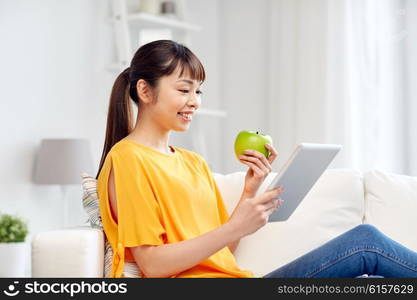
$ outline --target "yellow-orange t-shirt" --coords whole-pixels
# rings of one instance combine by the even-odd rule
[[[112,269],[110,277],[123,277],[124,261],[134,261],[132,254],[126,247],[133,247],[143,245],[157,245],[180,242],[197,237],[222,225],[228,220],[229,216],[220,193],[207,164],[201,156],[191,151],[178,147],[172,147],[175,151],[171,154],[166,154],[128,139],[123,139],[114,145],[107,155],[98,178],[97,188],[100,204],[100,210],[105,234],[114,251]],[[234,257],[227,246],[220,250],[191,268],[170,277],[253,277],[253,273],[248,270],[241,270],[237,265]],[[117,204],[118,224],[112,217],[108,194],[108,179],[112,166]]]

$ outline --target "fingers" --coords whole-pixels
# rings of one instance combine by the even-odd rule
[[[272,171],[272,168],[269,162],[263,154],[257,151],[251,150],[245,150],[246,155],[239,156],[241,160],[249,161],[254,163],[262,170],[267,174]]]
[[[271,202],[266,205],[265,206],[265,214],[266,212],[268,216],[274,212],[276,210],[280,208],[284,201],[280,198],[276,199],[273,199]]]
[[[265,147],[266,148],[270,151],[270,154],[268,158],[268,162],[271,164],[272,164],[274,160],[278,157],[278,154],[276,150],[272,145],[268,144],[266,144]]]
[[[274,207],[273,207],[267,210],[265,210],[266,215],[269,216],[277,209]]]
[[[279,204],[280,201],[278,200],[281,198],[275,198],[277,199],[273,199],[268,202],[264,203],[265,204],[262,204],[264,208],[264,210],[268,210],[272,208],[276,208]]]
[[[279,188],[268,190],[261,194],[257,202],[260,203],[266,203],[277,197],[277,196],[283,192],[283,187],[279,187]]]
[[[257,176],[258,177],[265,177],[267,173],[263,170],[262,170],[254,163],[247,161],[241,160],[244,164],[249,166],[254,172]]]
[[[272,172],[272,168],[269,162],[265,156],[261,153],[257,151],[251,150],[250,149],[248,155],[253,155],[251,156],[247,156],[249,160],[254,161],[252,162],[257,162],[259,166],[264,167],[268,170]]]

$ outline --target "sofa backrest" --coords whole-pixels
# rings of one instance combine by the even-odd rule
[[[396,241],[417,252],[417,177],[403,175],[377,170],[373,170],[364,173],[365,199],[365,214],[364,223],[368,223],[374,225],[381,231]]]
[[[329,169],[323,174],[291,217],[287,221],[269,223],[253,234],[242,239],[235,253],[237,263],[241,268],[252,270],[256,276],[262,276],[287,263],[342,233],[362,223],[364,214],[364,188],[362,175],[359,171],[348,169]],[[214,177],[230,214],[240,198],[243,188],[245,172],[237,172],[225,175],[214,173]],[[277,173],[270,173],[257,193],[263,193]],[[285,202],[290,200],[283,197]]]

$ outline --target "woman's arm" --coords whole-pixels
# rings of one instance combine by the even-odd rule
[[[241,197],[239,201],[235,207],[235,208],[231,216],[232,216],[240,202],[244,200],[245,199],[250,198],[255,196],[254,194],[250,194],[243,191]],[[238,239],[229,244],[228,247],[232,253],[234,253],[239,244],[240,240],[241,239]]]
[[[129,248],[138,266],[146,277],[168,277],[191,268],[211,256],[225,247],[240,240],[241,237],[251,234],[266,224],[269,214],[276,209],[278,202],[271,200],[282,192],[278,189],[274,189],[266,192],[253,198],[246,199],[246,194],[243,194],[239,202],[232,215],[226,223],[215,229],[195,238],[175,243],[158,245],[145,245]],[[111,171],[109,182],[109,192],[111,208],[117,221],[117,203],[114,191],[114,179]]]
[[[269,215],[282,203],[275,199],[278,194],[282,193],[282,188],[269,190],[253,198],[242,198],[227,222],[221,226],[211,231],[192,239],[180,242],[155,246],[140,246],[130,248],[137,264],[147,277],[168,277],[172,275],[186,270],[194,266],[230,244],[238,240],[242,237],[251,234],[267,223]]]
[[[132,254],[137,264],[146,277],[168,277],[172,275],[183,271],[192,267],[215,253],[225,247],[235,243],[235,246],[229,246],[236,248],[239,239],[238,232],[228,223],[217,228],[198,237],[185,241],[157,246],[145,245],[130,248]],[[114,219],[117,223],[117,202],[114,187],[114,179],[113,170],[111,169],[109,177],[109,194],[111,210]]]
[[[152,246],[148,245],[135,247],[130,248],[136,262],[146,277],[168,277],[186,270],[196,265],[225,247],[231,242],[239,238],[238,233],[229,222],[215,229],[195,238],[175,243]]]
[[[240,241],[239,233],[228,223],[225,224],[207,233],[193,239],[180,242],[155,246],[148,245],[130,248],[136,262],[146,277],[168,277],[174,274],[181,272],[194,266],[223,248],[227,246],[233,254]],[[243,192],[240,199],[231,216],[234,214],[238,205],[245,199],[256,196]],[[145,262],[153,262],[148,264]]]

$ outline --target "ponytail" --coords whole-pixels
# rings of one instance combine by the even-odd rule
[[[129,79],[130,67],[126,68],[116,79],[111,92],[107,120],[106,133],[104,145],[100,163],[96,178],[97,180],[106,157],[112,146],[125,137],[132,131],[132,109],[129,97],[130,83]]]

